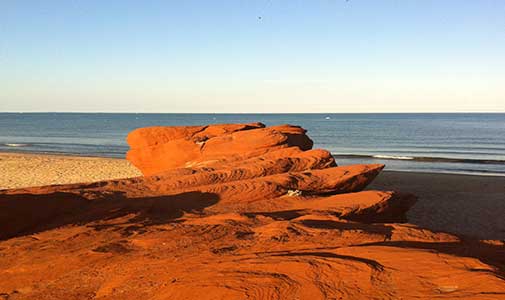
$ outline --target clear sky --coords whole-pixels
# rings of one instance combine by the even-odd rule
[[[240,0],[92,1],[56,1],[0,0],[0,111],[215,112],[459,112],[481,111],[505,112],[505,1],[467,0],[383,0]]]

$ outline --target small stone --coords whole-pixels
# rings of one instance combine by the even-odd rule
[[[302,191],[298,190],[288,190],[287,192],[287,196],[294,197],[298,196],[302,196]]]

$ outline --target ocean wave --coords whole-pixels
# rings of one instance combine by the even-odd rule
[[[382,155],[353,154],[331,154],[337,158],[363,159],[373,159],[396,160],[406,160],[420,162],[431,162],[460,163],[483,164],[492,164],[505,165],[505,160],[493,159],[482,159],[462,158],[440,157],[428,157],[406,156]]]
[[[409,172],[418,173],[430,173],[449,174],[462,175],[485,176],[496,176],[505,177],[505,172],[482,170],[466,169],[447,169],[443,170],[437,169],[409,169],[395,168],[391,168],[390,171],[406,172],[411,173]]]
[[[372,155],[371,157],[386,159],[406,160],[414,160],[415,158],[416,157],[404,156],[399,156],[381,155]]]
[[[29,146],[28,144],[18,143],[5,143],[4,145],[8,147],[24,147]]]

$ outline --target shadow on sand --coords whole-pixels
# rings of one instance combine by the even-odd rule
[[[113,219],[129,215],[133,216],[130,222],[145,225],[163,224],[180,217],[186,212],[199,213],[205,208],[215,204],[219,201],[218,195],[212,193],[190,192],[173,195],[154,197],[128,198],[124,193],[118,192],[106,194],[91,200],[77,194],[65,192],[56,192],[47,194],[28,194],[0,195],[0,240],[31,234],[67,225],[82,225],[93,222]]]

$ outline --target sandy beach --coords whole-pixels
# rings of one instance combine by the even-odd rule
[[[408,213],[409,222],[424,228],[484,239],[496,239],[505,240],[505,219],[503,215],[505,208],[505,177],[483,176],[387,171],[383,171],[367,189],[372,190],[396,190],[415,194],[418,198],[418,202]],[[0,189],[16,188],[47,185],[98,181],[102,180],[140,176],[141,172],[124,159],[54,155],[7,153],[0,153]]]
[[[0,189],[6,189],[48,185],[98,181],[108,179],[122,178],[138,176],[142,174],[126,160],[122,159],[57,155],[29,154],[13,153],[0,153]]]

